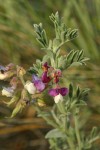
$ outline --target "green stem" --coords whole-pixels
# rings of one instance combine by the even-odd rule
[[[25,82],[23,78],[23,76],[21,76],[19,77],[23,85],[24,86],[25,86]]]
[[[79,150],[82,150],[81,140],[79,130],[78,119],[77,115],[74,116],[75,124],[75,129],[77,140],[79,148]]]
[[[75,150],[74,145],[71,138],[67,135],[67,142],[70,148],[70,150]]]

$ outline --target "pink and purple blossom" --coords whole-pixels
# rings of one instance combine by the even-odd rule
[[[3,87],[2,94],[3,95],[8,97],[12,97],[14,92],[14,88],[12,87],[7,87],[9,88]]]
[[[49,95],[54,97],[60,94],[63,96],[67,95],[68,93],[68,89],[64,87],[62,88],[54,88],[49,90]]]
[[[43,82],[43,83],[47,83],[50,82],[51,79],[50,78],[48,75],[48,74],[45,70],[45,73],[44,71],[41,78]]]
[[[45,89],[45,85],[41,79],[41,77],[40,79],[37,75],[33,74],[32,77],[32,81],[34,84],[36,88],[39,92],[41,92]]]

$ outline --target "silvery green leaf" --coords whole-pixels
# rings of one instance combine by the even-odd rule
[[[78,104],[76,105],[78,106],[82,106],[83,104],[83,106],[88,104],[83,100],[80,100]]]
[[[93,137],[97,136],[98,129],[96,128],[98,127],[93,127],[91,133],[90,134],[91,138],[95,138]]]
[[[64,57],[65,56],[60,56],[58,59],[58,68],[63,69],[66,63],[66,61]]]
[[[55,53],[57,48],[60,44],[61,42],[61,40],[60,39],[56,39],[56,37],[53,41],[53,49]]]
[[[40,44],[41,46],[45,47],[45,45],[43,41],[43,40],[36,38],[36,39]]]
[[[86,150],[91,148],[92,145],[90,143],[86,143],[88,144],[84,145],[84,149],[86,149]]]
[[[79,61],[83,56],[83,50],[81,50],[78,54],[77,61]]]
[[[53,44],[52,40],[49,40],[48,50],[51,49],[52,49],[53,45]]]
[[[49,57],[50,56],[46,55],[43,57],[43,61],[42,62],[44,63],[48,61]]]
[[[74,62],[69,66],[71,67],[75,66],[79,66],[83,64],[79,62]]]
[[[65,34],[66,40],[67,40],[70,34],[71,30],[71,28],[68,28],[65,33],[66,35]]]
[[[63,138],[66,136],[61,132],[61,131],[57,129],[54,129],[50,131],[46,134],[45,138],[61,138],[59,137]]]
[[[68,54],[67,56],[67,60],[71,60],[72,55],[74,51],[75,50],[71,50]]]
[[[85,95],[91,90],[89,88],[85,88],[87,89],[82,90],[82,94]]]
[[[75,60],[76,57],[77,59],[78,51],[75,51],[72,56],[71,61],[72,64]]]
[[[3,102],[8,105],[6,106],[9,106],[18,101],[19,99],[19,97],[17,96],[13,96],[11,100],[8,102]]]
[[[18,104],[13,111],[11,115],[11,119],[12,118],[15,116],[16,116],[17,113],[21,111],[23,107],[22,106],[21,104]]]
[[[88,58],[85,58],[81,59],[81,62],[87,61],[91,59]]]
[[[77,37],[78,35],[78,29],[73,29],[70,33],[69,37],[70,37],[71,40]]]

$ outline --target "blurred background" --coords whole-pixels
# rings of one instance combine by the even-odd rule
[[[36,59],[41,59],[45,53],[38,44],[35,38],[33,24],[42,22],[47,32],[48,37],[54,37],[53,26],[49,19],[49,16],[57,11],[59,12],[68,28],[79,28],[79,37],[73,41],[66,44],[62,49],[62,54],[66,54],[72,49],[83,49],[86,56],[90,58],[87,66],[80,68],[73,68],[66,72],[64,72],[67,82],[71,82],[82,87],[89,87],[91,90],[89,96],[88,104],[89,108],[84,110],[83,117],[86,124],[86,130],[90,130],[92,126],[97,126],[100,128],[100,81],[100,45],[100,0],[37,0],[0,0],[0,64],[5,65],[11,62],[21,65],[27,69],[34,64]],[[32,107],[33,106],[28,106],[25,110],[14,119],[4,118],[4,116],[9,116],[12,109],[6,107],[3,103],[4,97],[0,96],[0,119],[1,117],[0,126],[0,150],[48,150],[49,148],[48,142],[44,140],[44,136],[50,128],[42,119],[36,117],[36,113]],[[0,82],[0,88],[7,83],[5,82]],[[100,148],[99,141],[97,141],[97,150],[99,150],[98,147]]]

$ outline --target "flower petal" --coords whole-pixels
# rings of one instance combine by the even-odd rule
[[[37,75],[33,74],[32,77],[32,82],[34,82],[38,80],[41,80]]]
[[[55,104],[56,103],[60,102],[58,101],[63,101],[63,96],[60,94],[58,94],[58,95],[54,97]]]
[[[14,92],[14,89],[11,87],[7,87],[9,88],[4,87],[2,91],[2,95],[4,95],[8,97],[12,97]]]
[[[6,68],[4,66],[0,65],[0,71],[6,71]]]
[[[42,77],[41,76],[43,83],[48,83],[50,81],[50,77],[48,75],[47,77],[47,72],[45,72],[47,71],[43,72]]]
[[[63,96],[66,96],[64,95],[68,94],[69,91],[67,90],[69,89],[64,87],[59,89],[59,93]]]
[[[45,88],[45,84],[40,80],[38,80],[34,82],[34,84],[38,91],[40,91],[40,92],[44,90]]]
[[[45,85],[42,81],[37,75],[33,74],[32,77],[32,81],[37,89],[37,90],[41,92],[42,91],[45,89]]]
[[[59,89],[50,89],[49,91],[49,95],[54,97],[58,95],[59,93]]]
[[[27,81],[24,87],[25,87],[26,90],[31,94],[35,94],[36,92],[36,88],[32,82],[28,81]]]

